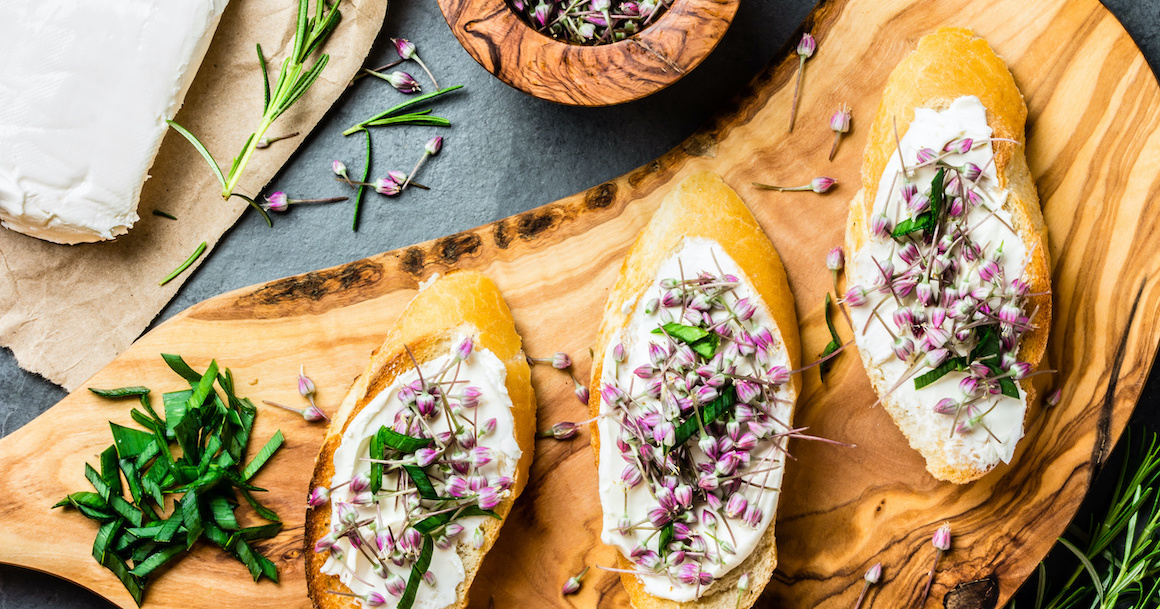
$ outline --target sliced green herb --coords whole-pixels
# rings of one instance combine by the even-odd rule
[[[93,393],[99,396],[112,399],[142,396],[146,395],[151,392],[149,388],[141,386],[131,386],[112,389],[105,389],[87,388]]]
[[[824,318],[831,337],[831,341],[827,345],[819,357],[824,359],[841,348],[841,341],[832,320],[832,311],[831,313],[832,300],[831,296],[828,292],[825,297],[824,308]],[[833,360],[831,359],[822,362],[819,366],[819,372],[820,380],[824,383],[824,378],[828,373],[832,366]]]
[[[433,554],[434,546],[432,538],[428,535],[424,535],[422,547],[419,556],[413,565],[403,594],[400,598],[398,605],[398,609],[411,609],[415,600],[419,585],[423,581],[423,577],[427,571]]]
[[[695,414],[684,421],[677,427],[673,446],[669,447],[670,452],[682,446],[702,428],[714,422],[734,406],[736,401],[736,391],[730,387],[713,401],[703,407],[696,410]]]
[[[455,519],[456,518],[474,516],[488,516],[497,519],[501,519],[493,510],[485,510],[475,505],[471,505],[455,511],[446,512],[425,518],[414,525],[414,528],[424,535],[429,534]]]
[[[173,220],[177,220],[178,218],[171,214],[161,210],[153,209],[152,214],[156,216],[162,217]]]
[[[280,430],[275,433],[259,451],[255,457],[247,464],[241,474],[241,479],[246,482],[255,475],[284,443],[284,436]]]

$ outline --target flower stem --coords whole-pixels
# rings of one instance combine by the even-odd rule
[[[916,608],[920,609],[924,607],[929,597],[929,593],[936,573],[937,567],[943,553],[943,550],[936,549],[936,558],[930,570],[928,578],[919,602]]]
[[[426,65],[417,54],[414,57],[414,59],[422,68],[426,73],[431,80],[436,90],[440,88],[437,81],[431,72]]]
[[[864,585],[856,602],[853,609],[861,609],[861,608],[871,584],[869,581],[864,581]]]
[[[831,149],[829,153],[828,160],[832,161],[835,155],[838,144],[841,137],[841,132],[835,132],[835,137]]]
[[[753,182],[752,185],[758,188],[768,190],[783,191],[781,192],[806,191],[811,190],[811,186],[807,185],[798,187],[784,187]]]
[[[791,113],[789,125],[789,132],[793,131],[795,123],[800,90],[806,57],[799,55],[799,67],[797,73],[795,88],[791,109]]]

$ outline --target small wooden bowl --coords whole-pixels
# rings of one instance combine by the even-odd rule
[[[615,43],[596,46],[580,46],[558,41],[536,31],[519,17],[504,0],[438,0],[442,13],[455,36],[477,62],[505,83],[535,97],[567,105],[586,106],[607,106],[635,100],[656,92],[673,83],[697,66],[716,46],[728,28],[739,4],[739,0],[677,0],[651,25],[632,37]]]

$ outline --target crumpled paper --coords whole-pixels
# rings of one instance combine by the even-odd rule
[[[203,259],[248,206],[242,199],[221,200],[219,184],[195,149],[172,129],[168,131],[143,190],[138,210],[141,219],[127,234],[109,242],[69,246],[50,243],[0,228],[0,344],[11,349],[21,367],[40,374],[71,391],[127,349],[180,287],[189,271],[162,287],[158,281],[185,260],[203,240],[210,245]],[[290,51],[298,3],[291,0],[232,0],[224,13],[209,50],[175,120],[196,135],[226,168],[259,121],[264,108],[255,44],[261,43],[274,79],[282,58]],[[255,155],[235,191],[254,197],[286,161],[343,91],[361,66],[384,21],[388,0],[341,0],[342,21],[322,50],[331,56],[328,64],[309,92],[275,123],[268,136],[299,131],[301,136],[279,142]],[[151,214],[154,208],[176,215],[177,222]]]

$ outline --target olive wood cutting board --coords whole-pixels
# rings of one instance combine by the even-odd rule
[[[824,253],[841,242],[848,202],[857,189],[866,130],[891,69],[923,35],[942,25],[971,26],[1007,59],[1030,107],[1027,154],[1049,229],[1054,291],[1053,326],[1045,366],[1060,370],[1038,388],[1063,387],[1063,401],[1052,409],[1035,402],[1014,460],[971,485],[957,486],[933,480],[875,398],[856,355],[841,354],[824,386],[814,369],[806,373],[795,423],[856,448],[794,440],[777,523],[780,565],[759,607],[852,607],[865,569],[881,560],[886,573],[870,598],[878,607],[914,607],[934,556],[929,537],[942,521],[953,523],[954,547],[944,558],[927,607],[993,607],[1009,597],[1063,531],[1127,421],[1150,369],[1160,336],[1160,292],[1154,279],[1160,267],[1160,89],[1140,52],[1113,16],[1093,0],[1010,0],[930,1],[831,0],[819,6],[803,26],[819,39],[819,52],[807,65],[796,131],[786,133],[796,60],[789,47],[734,103],[675,150],[626,175],[555,203],[480,228],[349,264],[224,294],[183,312],[147,334],[85,385],[102,388],[143,384],[159,392],[183,388],[157,354],[180,353],[198,368],[214,357],[234,371],[242,396],[299,405],[294,374],[304,364],[324,408],[334,409],[423,278],[454,268],[477,268],[493,278],[506,296],[529,354],[541,357],[562,349],[575,357],[577,378],[585,380],[603,303],[629,245],[672,185],[695,169],[715,170],[746,199],[785,261],[801,321],[804,360],[811,361],[828,341],[820,305],[831,284]],[[128,423],[129,404],[105,401],[81,389],[0,443],[0,562],[31,567],[78,583],[126,608],[133,603],[118,581],[89,556],[96,525],[78,515],[48,508],[68,492],[88,488],[81,470],[111,441],[106,420]],[[587,565],[613,565],[613,552],[599,544],[600,517],[592,455],[586,430],[571,441],[538,440],[531,478],[471,591],[473,607],[591,607],[627,607],[627,597],[615,576],[593,569],[579,594],[562,598],[560,586]],[[205,546],[155,579],[146,598],[148,607],[306,607],[301,540],[308,480],[324,429],[275,408],[262,408],[254,437],[261,442],[279,428],[287,435],[286,449],[255,479],[288,527],[260,548],[278,563],[283,583],[252,584],[242,565]],[[566,375],[543,365],[533,370],[541,427],[586,417]],[[757,191],[750,182],[805,183],[814,175],[832,175],[841,185],[826,195]],[[841,101],[853,106],[853,129],[830,163],[828,117]]]

